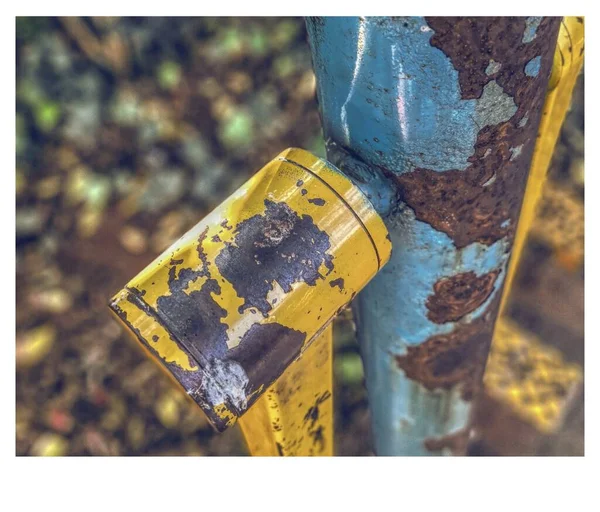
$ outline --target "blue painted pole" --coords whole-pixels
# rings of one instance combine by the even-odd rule
[[[332,18],[306,18],[328,158],[367,192],[390,231],[393,247],[392,259],[355,300],[353,306],[369,396],[376,454],[384,455],[464,454],[472,431],[469,422],[471,406],[480,388],[524,191],[551,66],[560,18],[443,18],[338,17]]]

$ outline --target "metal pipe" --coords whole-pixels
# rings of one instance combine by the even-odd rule
[[[266,394],[271,416],[271,426],[283,436],[274,436],[270,429],[261,432],[271,444],[263,450],[275,449],[283,454],[330,454],[332,449],[331,361],[332,341],[328,325],[389,259],[391,247],[385,224],[358,188],[327,162],[304,150],[289,148],[274,159],[145,268],[111,299],[110,308],[140,343],[202,409],[213,426],[221,432],[232,425]],[[245,426],[255,431],[263,426],[265,399],[250,417]]]
[[[572,94],[578,77],[583,65],[584,45],[584,21],[582,17],[564,17],[561,23],[554,55],[553,65],[538,132],[537,140],[531,164],[525,195],[524,203],[521,209],[518,227],[513,244],[511,261],[508,269],[505,288],[501,306],[501,313],[506,303],[511,285],[529,232],[531,228],[541,196],[547,173],[559,134],[571,103]]]
[[[385,221],[394,247],[390,262],[358,296],[353,305],[369,393],[376,453],[383,455],[425,455],[435,453],[464,453],[470,432],[469,421],[472,401],[479,391],[498,310],[551,67],[560,18],[442,18],[339,17],[307,19],[328,158],[361,187]]]
[[[330,323],[295,362],[289,366],[275,384],[269,387],[266,391],[238,422],[251,456],[332,456],[334,452],[333,367],[333,329]]]

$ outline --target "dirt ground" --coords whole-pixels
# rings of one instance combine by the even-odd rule
[[[16,454],[27,455],[246,455],[246,448],[237,428],[216,435],[195,407],[189,405],[158,368],[139,351],[109,313],[106,304],[111,295],[271,158],[287,147],[299,146],[325,156],[304,23],[300,18],[70,18],[19,18],[17,22],[16,317]],[[568,257],[534,227],[511,298],[509,313],[519,324],[561,351],[567,360],[583,364],[583,261]],[[335,324],[336,418],[336,452],[341,455],[371,455],[368,404],[350,314],[347,310]],[[561,432],[552,436],[533,435],[534,440],[521,450],[515,442],[525,427],[508,414],[497,418],[502,440],[481,438],[471,454],[494,455],[521,453],[583,455],[583,397],[574,405]],[[583,205],[583,77],[554,157],[548,185],[568,192],[575,210]],[[583,215],[564,227],[565,236],[583,228]],[[570,241],[570,247],[583,247],[583,236]],[[544,214],[553,215],[553,202]]]

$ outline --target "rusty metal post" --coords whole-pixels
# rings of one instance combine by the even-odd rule
[[[292,363],[278,380],[271,386],[266,391],[239,421],[240,426],[251,456],[334,456],[333,363],[333,328],[330,324],[304,352],[301,357]]]
[[[571,103],[572,94],[578,77],[583,66],[584,44],[584,21],[582,17],[563,17],[554,54],[554,60],[538,132],[538,136],[533,156],[518,228],[513,242],[512,257],[508,270],[501,308],[502,312],[529,232],[534,220],[536,209],[540,200],[547,173],[558,137]]]
[[[545,435],[557,433],[582,392],[583,373],[581,366],[565,360],[560,352],[544,343],[512,321],[504,310],[529,232],[533,224],[543,191],[545,196],[549,191],[545,186],[546,176],[560,131],[570,106],[573,90],[583,65],[584,53],[584,19],[580,17],[564,17],[561,23],[550,77],[518,226],[513,243],[511,258],[505,281],[502,302],[484,377],[485,397],[479,401],[475,415],[476,436],[484,438],[486,444],[501,447],[503,453],[535,454],[534,445]],[[509,411],[511,425],[518,429],[518,439],[511,440],[510,448],[503,446],[495,416],[505,414]]]
[[[500,302],[553,59],[560,18],[440,18],[307,18],[328,158],[361,187],[387,224],[394,250],[389,263],[355,300],[354,309],[369,393],[376,452],[381,455],[421,455],[464,452],[470,433],[469,419],[472,401],[479,391]]]

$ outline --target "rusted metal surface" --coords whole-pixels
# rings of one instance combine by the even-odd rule
[[[384,218],[395,250],[389,264],[361,293],[353,305],[366,372],[377,454],[422,455],[466,446],[472,400],[480,392],[483,373],[498,310],[552,64],[560,18],[373,18],[311,18],[307,20],[325,136],[329,159],[361,187]]]
[[[494,290],[494,285],[499,274],[499,269],[479,276],[472,271],[458,274],[448,278],[442,278],[434,284],[434,293],[427,299],[426,306],[429,311],[428,318],[432,321],[439,324],[459,320],[467,314],[473,311],[483,304]]]
[[[537,231],[535,226],[541,227],[541,231],[546,233],[557,232],[557,225],[564,221],[570,224],[570,229],[560,230],[561,245],[567,249],[560,252],[567,267],[576,268],[583,258],[583,235],[571,237],[572,233],[578,230],[578,226],[583,226],[583,222],[579,223],[578,214],[583,215],[582,208],[563,208],[555,209],[548,215],[546,200],[537,214],[538,221],[534,222],[537,207],[542,195],[543,186],[561,127],[571,104],[571,99],[575,84],[583,66],[584,54],[584,17],[564,17],[561,21],[554,58],[537,139],[518,227],[513,243],[513,255],[508,270],[502,308],[505,303],[530,229]],[[548,190],[546,197],[553,197]]]
[[[111,308],[204,411],[215,428],[222,430],[234,424],[309,346],[312,341],[380,268],[388,260],[391,247],[384,224],[369,202],[351,182],[324,161],[303,150],[290,149],[268,164],[236,192],[147,267],[112,299]]]

